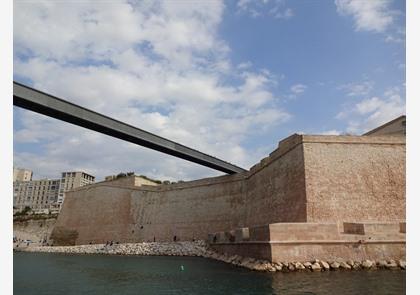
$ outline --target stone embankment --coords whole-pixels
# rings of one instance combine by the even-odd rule
[[[204,256],[206,249],[206,245],[204,241],[187,242],[160,242],[138,243],[123,243],[119,244],[115,243],[111,245],[99,244],[86,245],[70,246],[33,246],[14,248],[15,251],[36,252],[56,253],[75,254],[99,254],[122,255],[141,255],[148,256],[146,255],[165,256]]]
[[[161,242],[139,243],[129,243],[108,245],[102,244],[71,246],[31,246],[14,248],[15,251],[55,253],[76,254],[99,254],[122,255],[142,255],[146,256],[150,255],[163,256],[195,256],[213,259],[241,267],[256,271],[277,272],[309,271],[316,272],[326,271],[349,270],[390,269],[395,270],[399,269],[406,270],[406,264],[404,260],[395,261],[391,260],[371,261],[373,260],[355,261],[346,261],[342,259],[338,259],[335,261],[323,261],[317,260],[305,262],[272,263],[268,261],[255,259],[236,255],[230,256],[223,254],[216,253],[208,248],[206,242],[201,240],[192,242]]]
[[[206,252],[205,257],[211,258],[238,266],[247,268],[251,270],[273,272],[279,271],[283,272],[304,271],[320,272],[323,271],[352,270],[359,270],[366,269],[364,270],[375,269],[391,269],[395,270],[399,269],[406,270],[406,264],[404,260],[394,261],[396,260],[383,260],[379,261],[365,260],[360,262],[354,261],[346,261],[342,259],[338,259],[335,261],[328,261],[317,260],[305,262],[296,262],[272,263],[268,261],[255,259],[236,255],[232,256],[227,256],[223,254],[213,253]]]

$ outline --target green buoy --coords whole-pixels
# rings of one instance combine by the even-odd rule
[[[185,266],[181,265],[181,271],[184,271],[184,267]]]

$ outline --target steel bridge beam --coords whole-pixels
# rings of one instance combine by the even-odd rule
[[[136,144],[180,158],[217,170],[230,174],[242,172],[246,170],[227,162],[180,144],[111,118],[43,92],[37,90],[14,81],[13,88],[13,104],[19,107],[61,120],[76,125]]]

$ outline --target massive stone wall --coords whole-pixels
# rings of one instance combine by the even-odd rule
[[[281,222],[355,221],[364,220],[405,220],[405,175],[403,169],[405,165],[405,143],[403,138],[358,137],[338,136],[313,136],[293,135],[279,143],[277,149],[247,172],[243,173],[169,185],[130,187],[105,182],[80,188],[67,193],[53,236],[59,244],[80,244],[104,242],[110,240],[125,242],[177,240],[206,239],[208,233]]]
[[[158,186],[126,187],[110,182],[104,182],[79,188],[67,193],[53,236],[59,244],[79,244],[104,242],[108,240],[133,242],[138,241],[167,241],[176,238],[181,240],[204,239],[209,232],[230,230],[228,229],[270,222],[289,221],[305,221],[305,206],[303,200],[304,196],[302,147],[299,143],[299,136],[293,136],[281,143],[278,149],[248,172],[175,184]]]
[[[247,215],[246,224],[251,226],[280,222],[306,222],[306,211],[305,188],[304,167],[304,159],[302,141],[302,136],[294,135],[280,142],[278,148],[258,164],[251,168],[248,175],[246,183],[246,209]]]
[[[346,221],[364,222],[369,221],[405,221],[405,136],[397,136],[367,137],[363,136],[328,137],[322,136],[305,136],[303,141],[305,164],[305,175],[307,207],[307,218],[309,222]]]

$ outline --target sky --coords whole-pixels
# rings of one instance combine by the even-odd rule
[[[405,0],[331,0],[189,1],[18,1],[14,2],[14,80],[209,154],[248,169],[275,149],[281,140],[295,133],[332,135],[349,134],[359,135],[405,113]],[[14,166],[34,170],[34,178],[58,178],[62,171],[86,171],[101,180],[107,175],[131,171],[161,180],[189,180],[223,174],[214,170],[35,113],[14,107]]]

